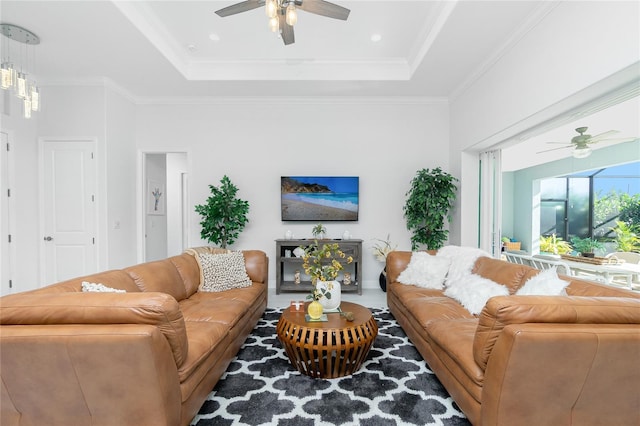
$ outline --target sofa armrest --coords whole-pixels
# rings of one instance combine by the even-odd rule
[[[66,325],[4,325],[0,327],[0,371],[2,391],[0,395],[0,424],[80,425],[101,424],[107,419],[109,424],[126,425],[151,424],[156,425],[178,425],[180,421],[181,399],[177,368],[167,340],[157,327],[143,324],[103,325]]]
[[[411,259],[412,252],[408,251],[393,251],[387,254],[386,261],[386,273],[387,283],[392,283],[397,281],[397,279],[401,272],[405,270]]]
[[[584,424],[637,424],[638,416],[637,406],[640,400],[638,395],[640,347],[640,328],[635,324],[528,323],[506,325],[499,337],[485,371],[481,405],[481,424],[492,425],[513,425],[516,418],[517,424],[523,426]]]
[[[245,267],[248,275],[252,282],[266,284],[268,283],[268,258],[264,252],[259,250],[243,250],[243,255],[245,259]]]
[[[500,296],[489,299],[480,315],[473,345],[474,358],[481,368],[485,369],[495,343],[505,327],[511,324],[540,323],[585,324],[640,324],[640,299],[609,297],[537,296]]]
[[[69,292],[52,294],[16,294],[3,297],[0,309],[0,325],[42,325],[65,324],[144,324],[156,326],[166,338],[172,350],[177,367],[180,367],[186,358],[188,347],[185,323],[177,301],[170,295],[156,292],[134,293],[105,293]]]

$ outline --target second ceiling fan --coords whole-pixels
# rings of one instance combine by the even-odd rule
[[[215,13],[221,17],[226,17],[258,8],[264,6],[267,15],[269,19],[269,27],[272,31],[280,34],[285,45],[293,44],[295,41],[294,30],[293,28],[297,21],[297,10],[302,10],[310,13],[341,20],[347,20],[350,10],[338,5],[322,0],[245,0],[245,1],[217,10]]]

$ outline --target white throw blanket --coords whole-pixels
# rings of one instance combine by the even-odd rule
[[[481,256],[491,257],[491,255],[487,252],[478,248],[454,246],[445,246],[438,250],[435,256],[447,257],[450,261],[449,271],[445,280],[445,286],[449,286],[449,283],[454,282],[471,274],[475,261]]]

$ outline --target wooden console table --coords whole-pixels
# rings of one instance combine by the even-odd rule
[[[278,239],[276,242],[276,294],[283,292],[301,292],[310,293],[312,286],[309,276],[305,276],[302,266],[302,258],[295,256],[294,251],[299,247],[306,247],[314,243],[315,239]],[[342,251],[348,256],[353,256],[353,262],[350,264],[343,263],[344,269],[340,274],[337,279],[341,284],[341,293],[355,293],[362,294],[362,240],[352,239],[347,240],[335,239],[325,239],[318,242],[330,244],[337,243]],[[344,284],[344,272],[351,274],[350,282],[349,286]],[[301,279],[299,284],[296,284],[294,279],[295,271],[299,271]]]

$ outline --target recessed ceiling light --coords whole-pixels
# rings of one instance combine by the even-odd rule
[[[211,33],[209,36],[210,40],[215,41],[220,41],[220,36],[215,33]]]
[[[371,41],[374,42],[378,42],[382,40],[382,38],[381,34],[373,34],[371,37]]]
[[[187,49],[191,52],[196,52],[198,50],[196,45],[192,44],[188,44],[190,45],[187,45]]]

